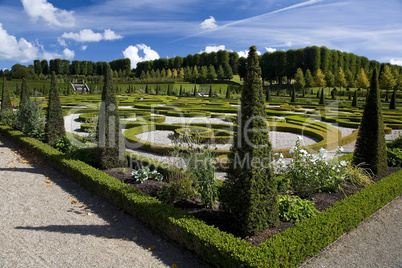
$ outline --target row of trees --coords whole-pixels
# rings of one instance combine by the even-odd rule
[[[364,89],[368,89],[370,87],[370,83],[368,77],[371,77],[372,73],[372,70],[370,70],[367,75],[363,67],[354,78],[349,69],[346,74],[340,66],[336,73],[334,74],[329,70],[324,74],[320,68],[316,71],[316,73],[314,77],[309,69],[307,69],[304,74],[301,68],[297,69],[295,77],[295,87],[299,89],[315,87],[339,87],[340,89],[348,87],[350,88],[355,87]],[[395,77],[391,70],[390,66],[385,65],[383,70],[380,76],[380,88],[388,90],[396,89],[402,85],[402,76]]]

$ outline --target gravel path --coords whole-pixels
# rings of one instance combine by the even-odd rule
[[[320,252],[319,257],[312,258],[301,265],[302,268],[316,268],[337,267],[342,268],[346,267],[350,268],[354,267],[358,268],[365,267],[383,267],[398,268],[402,267],[402,196],[399,196],[360,224],[357,228],[350,232],[343,235],[335,242]]]
[[[103,199],[98,197],[43,163],[32,164],[34,160],[32,156],[28,157],[25,150],[19,151],[15,144],[4,137],[0,138],[0,267],[170,267],[175,263],[180,267],[210,267],[197,259],[191,252],[179,248],[160,237],[140,222]],[[149,250],[149,248],[154,246],[156,250]],[[27,158],[22,158],[21,153]]]

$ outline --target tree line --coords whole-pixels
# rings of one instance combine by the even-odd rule
[[[299,49],[292,49],[285,51],[266,52],[258,57],[263,82],[282,84],[288,84],[295,81],[299,68],[304,76],[308,87],[310,79],[317,81],[314,77],[319,76],[325,77],[326,85],[331,86],[338,81],[344,87],[353,87],[363,70],[369,78],[373,69],[378,69],[381,75],[387,69],[396,81],[395,87],[402,87],[402,66],[393,65],[376,61],[350,53],[329,49],[325,47],[312,46]],[[178,56],[170,58],[161,58],[156,60],[139,62],[136,69],[130,69],[130,59],[120,59],[109,62],[114,77],[127,78],[144,82],[165,82],[172,80],[206,83],[216,79],[222,80],[229,79],[238,74],[242,80],[245,76],[246,64],[246,59],[235,52],[221,50],[217,52],[190,54],[185,57]],[[19,64],[14,65],[8,73],[0,71],[0,76],[7,75],[13,78],[19,78],[33,76],[39,77],[48,75],[54,71],[56,75],[104,76],[107,62],[97,62],[59,59],[48,60],[34,60],[34,64],[27,67]],[[340,82],[343,73],[348,84]]]

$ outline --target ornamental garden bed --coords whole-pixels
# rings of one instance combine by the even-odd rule
[[[239,235],[233,232],[219,209],[219,202],[217,202],[213,208],[206,208],[199,198],[193,198],[188,200],[182,200],[174,202],[174,207],[187,212],[193,216],[209,225],[214,226],[225,232],[231,233],[237,236]],[[314,194],[306,199],[313,201],[316,209],[321,212],[331,207],[337,202],[355,194],[365,187],[349,183],[343,183],[340,190],[331,193],[329,192],[322,192]],[[131,174],[136,169],[126,168],[113,168],[102,171],[132,187],[145,193],[153,197],[158,198],[158,193],[161,189],[161,186],[166,183],[153,180],[147,180],[142,183],[136,183]],[[240,237],[245,241],[256,247],[261,243],[281,232],[295,225],[296,221],[286,221],[282,219],[277,225],[261,231],[252,236]],[[375,184],[383,178],[388,176],[398,171],[400,168],[392,167],[388,167],[387,172],[379,176],[373,176],[372,179]],[[286,192],[284,191],[279,194],[286,194]]]

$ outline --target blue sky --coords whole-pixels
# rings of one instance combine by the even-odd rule
[[[251,45],[256,45],[259,52],[282,50],[317,45],[352,53],[374,60],[402,65],[402,0],[233,0],[204,1],[200,0],[25,0],[0,0],[0,69],[9,68],[16,63],[28,65],[35,59],[65,58],[71,60],[109,61],[126,57],[131,59],[133,69],[139,61],[178,56],[185,56],[205,51],[209,52],[224,49],[244,55]]]

